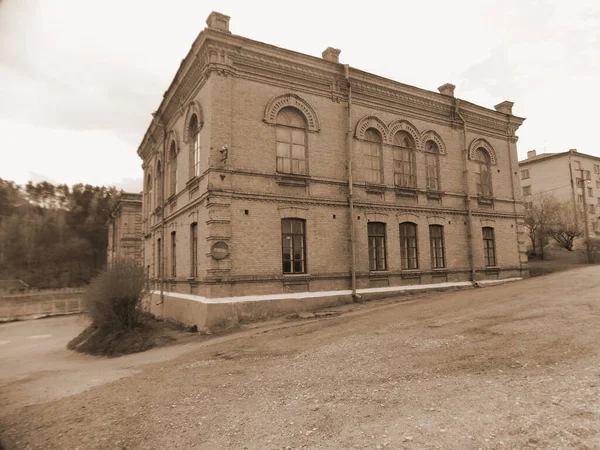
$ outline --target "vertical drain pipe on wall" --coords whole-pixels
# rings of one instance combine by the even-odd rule
[[[353,195],[353,181],[352,172],[353,158],[352,123],[351,117],[352,95],[348,64],[344,64],[344,73],[347,84],[348,93],[347,116],[348,127],[347,128],[347,150],[348,154],[347,158],[348,168],[348,183],[349,193],[348,197],[349,203],[350,225],[351,260],[351,278],[352,296],[353,300],[362,298],[356,293],[356,255],[355,232],[354,202]]]
[[[467,143],[467,125],[466,121],[460,112],[460,100],[455,98],[455,114],[459,117],[463,124],[464,171],[465,177],[466,196],[467,220],[467,237],[470,271],[470,281],[475,282],[476,272],[475,274],[474,255],[474,251],[472,227],[471,189],[469,175],[469,159]]]

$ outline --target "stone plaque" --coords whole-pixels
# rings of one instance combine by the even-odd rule
[[[214,243],[211,248],[211,253],[212,257],[216,260],[221,260],[228,256],[229,252],[227,243],[222,241],[221,241]]]

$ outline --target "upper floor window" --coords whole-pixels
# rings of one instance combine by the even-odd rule
[[[574,161],[574,166],[576,170],[580,170],[581,169],[581,165],[580,161]]]
[[[373,183],[382,183],[382,163],[381,146],[382,140],[380,135],[374,128],[370,128],[365,131],[363,146],[364,146],[365,167],[366,173],[366,181]]]
[[[522,188],[522,192],[524,196],[528,196],[531,195],[531,186],[525,186]]]
[[[368,235],[369,257],[369,270],[374,271],[384,271],[387,267],[386,261],[385,224],[378,222],[368,222]]]
[[[149,213],[152,209],[151,204],[152,198],[153,184],[152,175],[149,173],[146,178],[145,201],[146,212]]]
[[[305,221],[302,219],[283,219],[281,223],[282,227],[282,258],[283,274],[306,273],[306,244]]]
[[[158,161],[156,171],[156,190],[155,188],[156,196],[156,207],[161,206],[163,202],[163,176],[162,165],[161,161]]]
[[[444,243],[443,226],[439,225],[429,225],[430,238],[431,260],[432,268],[445,268],[445,258]]]
[[[395,176],[395,185],[401,187],[416,187],[416,157],[415,146],[411,137],[407,133],[399,132],[394,137],[394,144],[393,153]]]
[[[483,227],[482,229],[484,248],[484,257],[486,266],[496,266],[495,246],[495,242],[494,229],[490,227]]]
[[[600,174],[600,165],[594,164],[594,173],[599,174]]]
[[[427,189],[437,191],[441,190],[440,176],[439,159],[439,149],[436,143],[432,141],[428,141],[425,146],[426,164],[426,173]]]
[[[197,223],[195,222],[190,225],[190,277],[198,277],[198,236]]]
[[[529,170],[530,169],[526,169],[521,171],[521,178],[522,180],[531,178],[530,177]]]
[[[201,129],[197,114],[193,114],[190,120],[189,127],[188,125],[189,134],[188,138],[190,143],[189,152],[189,174],[190,178],[196,177],[200,176],[200,152],[201,148],[200,145],[200,131]]]
[[[476,152],[476,157],[475,162],[477,163],[476,182],[478,195],[485,197],[491,197],[492,193],[491,164],[491,160],[487,151],[483,148],[478,148]]]
[[[284,173],[304,175],[308,174],[306,153],[307,126],[304,117],[295,108],[289,107],[281,109],[277,116],[276,136],[277,146],[277,172]]]
[[[177,150],[175,141],[172,141],[169,152],[169,196],[176,194],[177,186]]]
[[[401,265],[402,269],[418,269],[418,259],[417,236],[417,225],[410,222],[405,222],[400,224],[400,238],[401,260]]]
[[[176,232],[172,230],[171,235],[171,277],[174,278],[176,277],[176,258],[177,254],[176,249]]]

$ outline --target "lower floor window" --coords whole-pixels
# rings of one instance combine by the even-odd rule
[[[495,247],[495,242],[494,229],[490,227],[485,227],[482,229],[484,248],[484,257],[486,266],[496,266]]]
[[[443,226],[439,225],[429,225],[430,236],[431,258],[432,264],[432,268],[445,268],[444,246],[443,231]]]
[[[306,273],[305,236],[305,221],[301,219],[282,219],[282,262],[284,274],[299,273]]]
[[[382,271],[386,270],[386,256],[385,233],[385,223],[371,222],[368,225],[369,258],[369,269],[372,271]]]

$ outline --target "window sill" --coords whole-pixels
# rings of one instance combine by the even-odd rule
[[[430,199],[434,199],[438,200],[442,198],[444,196],[444,192],[442,191],[427,190],[427,198]]]
[[[282,173],[276,172],[276,180],[279,185],[296,186],[304,187],[309,184],[310,178],[308,175]]]
[[[477,199],[479,205],[482,206],[493,206],[494,202],[494,201],[493,197],[490,197],[478,196]]]
[[[420,269],[406,269],[402,270],[400,275],[402,279],[413,278],[419,278],[423,275],[422,274]]]
[[[391,276],[390,275],[390,271],[388,270],[382,270],[380,271],[369,271],[369,274],[370,278],[376,278],[380,277],[382,278]]]
[[[413,187],[410,187],[396,186],[395,189],[396,196],[401,197],[408,197],[416,199],[418,196],[418,189]]]
[[[485,269],[486,272],[489,273],[497,273],[501,271],[501,270],[500,266],[486,266]]]
[[[366,192],[370,193],[374,193],[381,194],[385,192],[386,188],[386,186],[382,184],[366,183],[365,184],[365,188]]]

